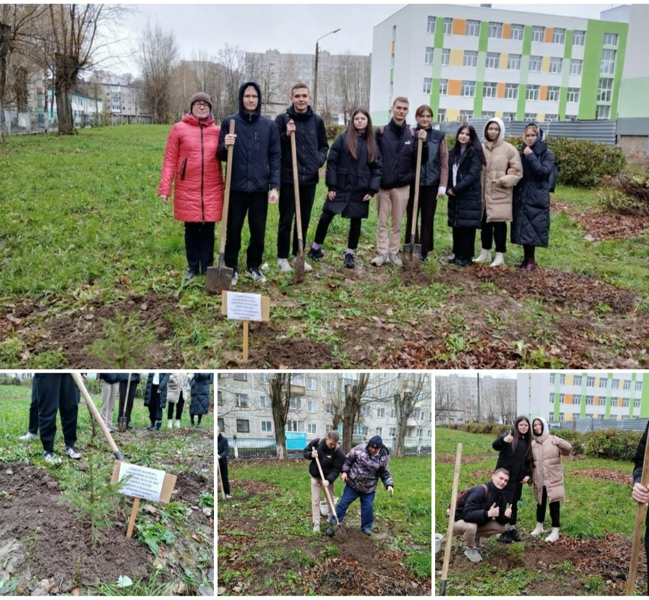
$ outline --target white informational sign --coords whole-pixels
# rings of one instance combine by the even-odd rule
[[[262,321],[262,296],[259,294],[254,294],[231,292],[227,292],[227,318],[245,321]]]
[[[135,497],[159,503],[165,475],[164,471],[139,466],[122,462],[121,465],[118,480],[122,480],[125,476],[130,475],[130,478],[121,489],[121,493],[128,496]]]

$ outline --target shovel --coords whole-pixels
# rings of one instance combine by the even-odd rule
[[[417,227],[418,215],[418,207],[421,170],[422,150],[423,140],[418,137],[418,143],[416,165],[416,174],[414,196],[411,233],[410,238],[410,243],[404,245],[403,250],[403,264],[405,268],[414,269],[418,268],[420,264],[422,252],[420,244],[415,244],[415,239]]]
[[[325,478],[317,455],[315,458],[321,477],[325,494],[325,497],[328,503],[329,507],[333,514],[336,519],[338,529],[342,534],[344,531],[337,516],[334,504],[333,503],[333,499],[330,497],[328,487],[324,486]]]
[[[295,214],[298,243],[298,252],[295,261],[295,282],[300,283],[304,280],[305,265],[303,235],[302,233],[301,212],[299,189],[298,170],[295,131],[290,134],[292,162],[295,205]]]
[[[626,595],[631,596],[635,594],[636,580],[639,554],[641,543],[642,526],[647,507],[642,503],[638,503],[633,537],[632,542],[632,549],[631,558],[627,583]],[[649,483],[649,444],[647,444],[645,450],[641,480],[641,484],[646,487]]]
[[[108,444],[116,459],[122,461],[125,459],[117,447],[111,435],[92,400],[79,373],[71,373],[74,380],[85,400],[89,410],[100,428]]]
[[[445,543],[445,548],[442,573],[440,583],[440,596],[446,596],[446,587],[451,554],[452,544],[454,529],[454,520],[457,501],[458,489],[461,465],[462,447],[462,443],[457,444],[455,468],[452,489],[451,505],[449,511],[449,522],[447,535]]]
[[[220,468],[220,466],[217,458],[217,468],[219,481],[223,500],[227,499],[226,498],[226,495],[224,489],[223,480]]]
[[[219,294],[224,290],[229,290],[231,286],[233,277],[233,269],[224,265],[224,256],[227,228],[232,168],[233,146],[229,146],[227,150],[226,176],[223,207],[221,221],[221,231],[218,263],[216,267],[208,267],[206,275],[206,292],[209,294]],[[234,135],[235,129],[235,121],[231,118],[229,128],[229,133]]]
[[[125,412],[128,401],[131,381],[131,373],[128,373],[128,378],[125,397],[124,402],[122,406],[122,412],[118,420],[119,431],[123,433],[127,430],[128,423],[128,419],[125,415]]]

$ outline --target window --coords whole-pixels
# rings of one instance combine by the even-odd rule
[[[317,411],[317,402],[312,400],[308,400],[310,401],[307,401],[307,412],[312,413],[316,413]]]
[[[597,106],[597,119],[609,119],[610,117],[610,105],[601,105]]]
[[[560,88],[558,87],[548,87],[547,92],[547,100],[550,101],[557,101],[559,100]]]
[[[308,390],[317,391],[317,379],[315,378],[307,377],[306,380],[307,388]]]
[[[559,394],[559,399],[561,404],[565,403],[565,394]]]
[[[502,38],[502,23],[490,22],[489,21],[488,38]]]
[[[326,404],[325,407],[325,412],[328,413],[333,414],[334,410],[333,404]]]
[[[444,21],[444,35],[450,35],[452,32],[452,25],[453,19],[451,18],[445,18]]]
[[[523,120],[527,122],[528,121],[534,122],[538,120],[537,114],[535,113],[525,113],[524,116]]]
[[[568,88],[567,95],[567,102],[579,102],[580,89],[578,88]],[[592,378],[588,378],[589,380]],[[593,381],[594,383],[594,379],[593,377]]]
[[[481,118],[486,119],[490,119],[494,117],[495,117],[495,111],[483,111],[481,117]]]
[[[477,66],[477,51],[465,51],[463,58],[463,66],[469,66],[473,67]]]
[[[575,395],[573,398],[573,404],[579,406],[581,405],[582,396],[580,395]]]
[[[562,59],[559,57],[551,57],[550,59],[549,68],[549,72],[552,73],[561,73],[562,65]]]
[[[461,95],[467,97],[471,97],[475,96],[475,81],[462,81],[461,90]]]
[[[234,380],[237,381],[247,381],[247,374],[245,373],[235,373],[233,377]]]
[[[616,50],[606,50],[606,49],[602,51],[600,67],[600,74],[613,75],[615,70]]]
[[[261,383],[268,383],[270,380],[270,375],[266,373],[264,373],[258,375],[260,384]]]
[[[270,397],[265,395],[261,395],[263,396],[260,396],[260,408],[263,409],[270,409],[272,406],[272,402]]]
[[[432,64],[433,62],[433,51],[434,51],[433,47],[426,47],[425,52],[425,64]]]
[[[473,118],[473,110],[460,110],[459,118],[460,122],[466,122],[470,119]]]
[[[521,66],[521,55],[515,54],[511,54],[508,56],[507,69],[520,70]]]
[[[506,84],[505,89],[505,98],[510,99],[517,99],[518,97],[518,84]],[[515,114],[514,117],[512,118],[515,118]]]
[[[550,373],[550,384],[555,384],[556,380],[556,376],[553,372],[551,375]]]
[[[611,102],[612,93],[613,85],[613,78],[602,78],[599,80],[598,95],[597,102]]]
[[[594,397],[589,395],[587,395],[586,398],[586,405],[589,406],[590,406],[594,405]]]
[[[499,68],[500,54],[496,52],[488,52],[486,56],[486,68]]]
[[[640,381],[636,381],[635,384],[635,391],[639,391],[638,392],[642,391],[642,382]]]
[[[550,393],[549,396],[549,403],[552,404],[554,403],[555,397],[554,393]]]
[[[523,39],[524,31],[524,26],[520,24],[512,24],[510,29],[511,35],[511,39],[514,40],[521,40]]]
[[[423,83],[422,93],[426,94],[430,94],[432,90],[432,79],[430,78],[424,78]]]
[[[485,82],[483,85],[483,97],[488,98],[495,98],[497,94],[497,82]]]
[[[439,83],[439,94],[441,95],[445,95],[447,94],[448,86],[448,80],[446,79],[442,79]]]
[[[218,406],[222,406],[223,405],[222,392],[220,391],[219,390],[217,394]]]
[[[291,410],[298,410],[301,408],[301,404],[302,398],[297,396],[295,397],[291,397],[290,400],[289,406]]]
[[[565,374],[560,374],[560,385],[565,385],[566,381]]]
[[[443,49],[442,51],[442,55],[441,64],[447,67],[450,63],[450,49]]]
[[[235,394],[236,398],[236,406],[239,407],[248,407],[248,395],[246,394]]]
[[[395,409],[392,409],[391,412],[391,418],[395,418]]]
[[[285,430],[288,432],[304,432],[305,430],[303,421],[289,420],[286,424]]]
[[[317,432],[317,425],[314,423],[311,423],[307,424],[307,433],[312,434],[316,434]]]
[[[635,400],[634,404],[634,408],[640,408],[640,400]]]
[[[582,73],[583,61],[578,59],[571,59],[570,64],[570,74],[573,75],[581,75]]]
[[[609,33],[605,33],[604,36],[603,44],[607,46],[617,46],[618,44],[618,34]]]
[[[595,387],[595,377],[587,377],[587,387]],[[571,88],[569,89],[573,89],[575,88]]]
[[[600,378],[599,383],[599,388],[606,388],[607,386],[607,381],[609,380],[602,378]]]
[[[390,437],[394,437],[396,434],[396,428],[392,427],[390,428],[389,429],[389,435]]]
[[[218,427],[222,433],[225,430],[223,418],[219,418],[217,419]]]
[[[416,420],[420,420],[422,418],[422,414],[421,409],[414,409],[412,412],[412,418]]]
[[[564,44],[565,42],[565,36],[566,30],[562,28],[555,28],[553,29],[552,38],[552,43]]]
[[[381,427],[377,427],[376,430],[376,435],[382,436],[383,432],[383,428]]]
[[[304,386],[305,384],[304,374],[294,374],[292,375],[291,376],[291,384],[300,386]]]
[[[584,46],[585,42],[585,31],[581,30],[574,30],[573,33],[573,45],[576,46]]]
[[[384,418],[385,414],[385,409],[383,408],[378,408],[377,411],[377,418]]]
[[[529,71],[534,72],[539,72],[541,71],[542,61],[542,57],[540,56],[536,56],[532,55],[529,59]]]
[[[362,435],[362,425],[360,424],[356,424],[354,432],[357,435]]]
[[[366,406],[361,408],[361,415],[364,416],[371,416],[371,411],[370,407]]]
[[[628,408],[629,406],[629,399],[627,398],[628,399],[623,399],[623,406],[624,408]]]
[[[435,32],[435,28],[436,18],[433,16],[428,16],[427,19],[427,33],[432,34],[436,33]]]
[[[261,424],[261,431],[269,433],[272,432],[272,421],[262,421]]]
[[[327,380],[326,383],[326,391],[329,392],[333,392],[336,390],[336,386],[335,381],[329,380]]]
[[[577,386],[581,386],[582,382],[582,376],[580,375],[575,375],[573,379],[573,385]]]
[[[446,110],[444,109],[438,109],[437,118],[438,118],[438,122],[441,123],[445,122],[446,116]],[[441,86],[440,88],[440,94],[441,92]]]
[[[237,433],[249,433],[250,431],[249,424],[249,420],[237,419],[236,422]]]
[[[466,20],[466,35],[471,36],[478,37],[480,29],[480,22],[476,20]]]
[[[422,437],[423,435],[423,429],[421,428],[417,428],[416,431],[416,437]]]
[[[631,381],[629,380],[623,380],[623,389],[626,390],[630,390],[631,388]]]
[[[532,29],[532,42],[543,42],[545,38],[545,27],[541,26],[533,26]]]

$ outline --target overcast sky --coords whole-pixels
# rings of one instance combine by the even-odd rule
[[[319,4],[302,2],[295,4],[259,3],[240,3],[236,5],[223,3],[197,4],[147,4],[127,5],[120,37],[128,38],[133,44],[148,19],[164,28],[174,32],[183,58],[190,59],[196,50],[202,49],[214,55],[227,44],[249,51],[262,52],[273,48],[285,53],[314,53],[316,39],[340,27],[340,32],[328,36],[320,42],[321,50],[337,53],[351,51],[358,54],[371,54],[373,28],[405,5],[392,3],[352,4],[341,3]],[[599,19],[600,11],[615,5],[609,4],[567,4],[550,2],[546,4],[493,4],[492,7]],[[112,55],[120,55],[120,61],[112,60],[103,67],[116,72],[134,72],[135,68],[128,59],[128,51],[114,51]]]

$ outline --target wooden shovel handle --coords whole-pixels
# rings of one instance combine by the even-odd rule
[[[634,595],[636,582],[639,554],[641,543],[642,526],[645,514],[647,509],[645,504],[638,502],[632,545],[632,549],[626,593],[627,596]],[[649,440],[647,440],[643,462],[643,467],[641,480],[641,484],[646,487],[649,485]]]
[[[302,233],[301,212],[299,188],[298,166],[297,159],[297,155],[295,133],[295,131],[290,134],[293,180],[295,204],[295,209],[297,233],[298,240],[303,242]]]
[[[318,457],[316,455],[315,459],[323,483],[323,487],[325,491],[325,496],[329,507],[332,512],[336,517],[337,522],[338,520],[333,503],[333,499],[329,496],[328,491],[328,487],[324,485],[325,479]]]
[[[423,141],[421,138],[418,138],[418,143],[416,163],[416,172],[412,218],[411,237],[411,244],[415,243],[416,228],[417,224],[418,212],[419,192],[421,176],[421,169]]]
[[[219,254],[224,254],[225,249],[227,226],[227,222],[229,210],[229,205],[232,171],[233,146],[229,146],[227,150],[226,176],[225,181],[224,199],[221,220],[221,234],[220,238]],[[235,134],[235,122],[233,118],[229,121],[229,134]]]
[[[453,482],[451,504],[449,518],[449,522],[445,546],[445,550],[441,581],[441,585],[444,591],[441,595],[445,595],[445,590],[450,560],[454,527],[454,520],[457,498],[461,463],[462,447],[461,443],[457,445],[455,468]]]

